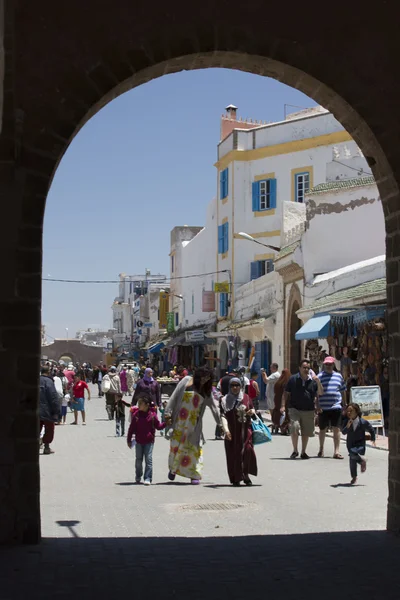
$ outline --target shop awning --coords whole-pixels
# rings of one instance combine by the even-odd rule
[[[162,341],[155,344],[154,344],[148,348],[148,352],[151,353],[156,353],[160,352],[161,349],[165,347],[165,343]]]
[[[316,315],[308,320],[300,329],[296,332],[295,337],[296,340],[302,340],[315,339],[326,338],[329,334],[330,315]]]

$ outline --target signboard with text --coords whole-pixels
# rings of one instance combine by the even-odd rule
[[[174,323],[174,313],[172,312],[168,312],[167,315],[167,323],[166,327],[163,328],[168,330],[166,331],[169,333],[175,332],[173,331],[175,330]]]
[[[381,391],[380,386],[356,386],[351,388],[350,393],[351,402],[357,403],[359,405],[362,412],[362,417],[369,422],[374,427],[383,427],[383,415],[381,395]]]
[[[229,287],[230,289],[229,282],[228,281],[224,282],[215,282],[214,285],[214,292],[217,293],[229,293],[230,291]]]
[[[203,291],[202,296],[202,312],[213,312],[216,310],[215,305],[215,292],[213,291]]]
[[[160,292],[159,299],[159,329],[167,329],[167,314],[169,310],[169,292]]]
[[[199,342],[204,341],[204,330],[196,330],[192,331],[187,331],[185,332],[185,336],[186,342]]]

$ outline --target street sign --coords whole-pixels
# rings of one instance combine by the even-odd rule
[[[143,326],[143,322],[140,320],[138,321],[137,321],[136,325],[138,326],[136,327],[140,327],[139,328]]]
[[[227,282],[215,282],[214,285],[214,292],[217,293],[229,293],[230,289],[229,282],[225,281]]]
[[[144,323],[144,327],[150,328],[152,327],[152,323]]]
[[[185,338],[187,342],[197,342],[204,341],[204,330],[196,330],[192,331],[186,331],[185,334]]]

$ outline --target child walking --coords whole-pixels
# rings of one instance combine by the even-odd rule
[[[355,403],[348,404],[346,412],[346,417],[343,422],[342,429],[342,433],[347,436],[347,448],[349,453],[350,471],[352,479],[350,483],[353,485],[357,482],[357,465],[361,465],[361,472],[364,473],[367,467],[366,459],[364,457],[366,449],[366,432],[370,433],[372,442],[375,447],[375,431],[371,424],[366,420],[362,418],[361,410],[359,405]]]
[[[139,404],[131,409],[132,416],[127,436],[127,443],[129,448],[135,446],[136,452],[136,475],[135,479],[137,484],[141,482],[143,471],[143,458],[145,462],[144,479],[144,485],[149,485],[152,483],[153,471],[153,459],[152,459],[155,437],[155,431],[164,429],[167,423],[163,422],[161,424],[154,410],[151,410],[152,400],[148,395],[141,394],[137,399]]]

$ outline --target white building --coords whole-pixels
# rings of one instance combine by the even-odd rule
[[[176,328],[210,329],[216,321],[216,331],[206,334],[215,344],[220,367],[224,371],[229,358],[238,358],[241,364],[247,365],[254,359],[253,366],[258,369],[273,362],[296,369],[305,344],[295,342],[295,334],[312,312],[303,313],[308,304],[317,301],[328,292],[372,281],[371,277],[381,279],[384,249],[384,219],[378,192],[366,161],[357,145],[332,114],[319,107],[292,115],[283,122],[262,124],[237,120],[235,107],[231,106],[222,120],[221,141],[218,147],[218,195],[208,206],[206,226],[189,232],[176,227],[171,234],[171,292]],[[228,292],[215,294],[216,312],[204,313],[202,309],[203,291],[210,291],[215,283],[228,285]],[[216,274],[192,279],[188,275],[212,272]],[[252,236],[246,239],[241,232]]]
[[[149,286],[157,284],[166,285],[166,276],[161,274],[152,275],[147,268],[144,275],[133,275],[119,274],[119,295],[115,298],[111,308],[113,312],[114,344],[116,346],[124,345],[126,350],[133,343],[145,342],[147,338],[146,334],[139,330],[137,326],[137,321],[149,320],[145,316],[145,303],[144,298],[147,293]]]

